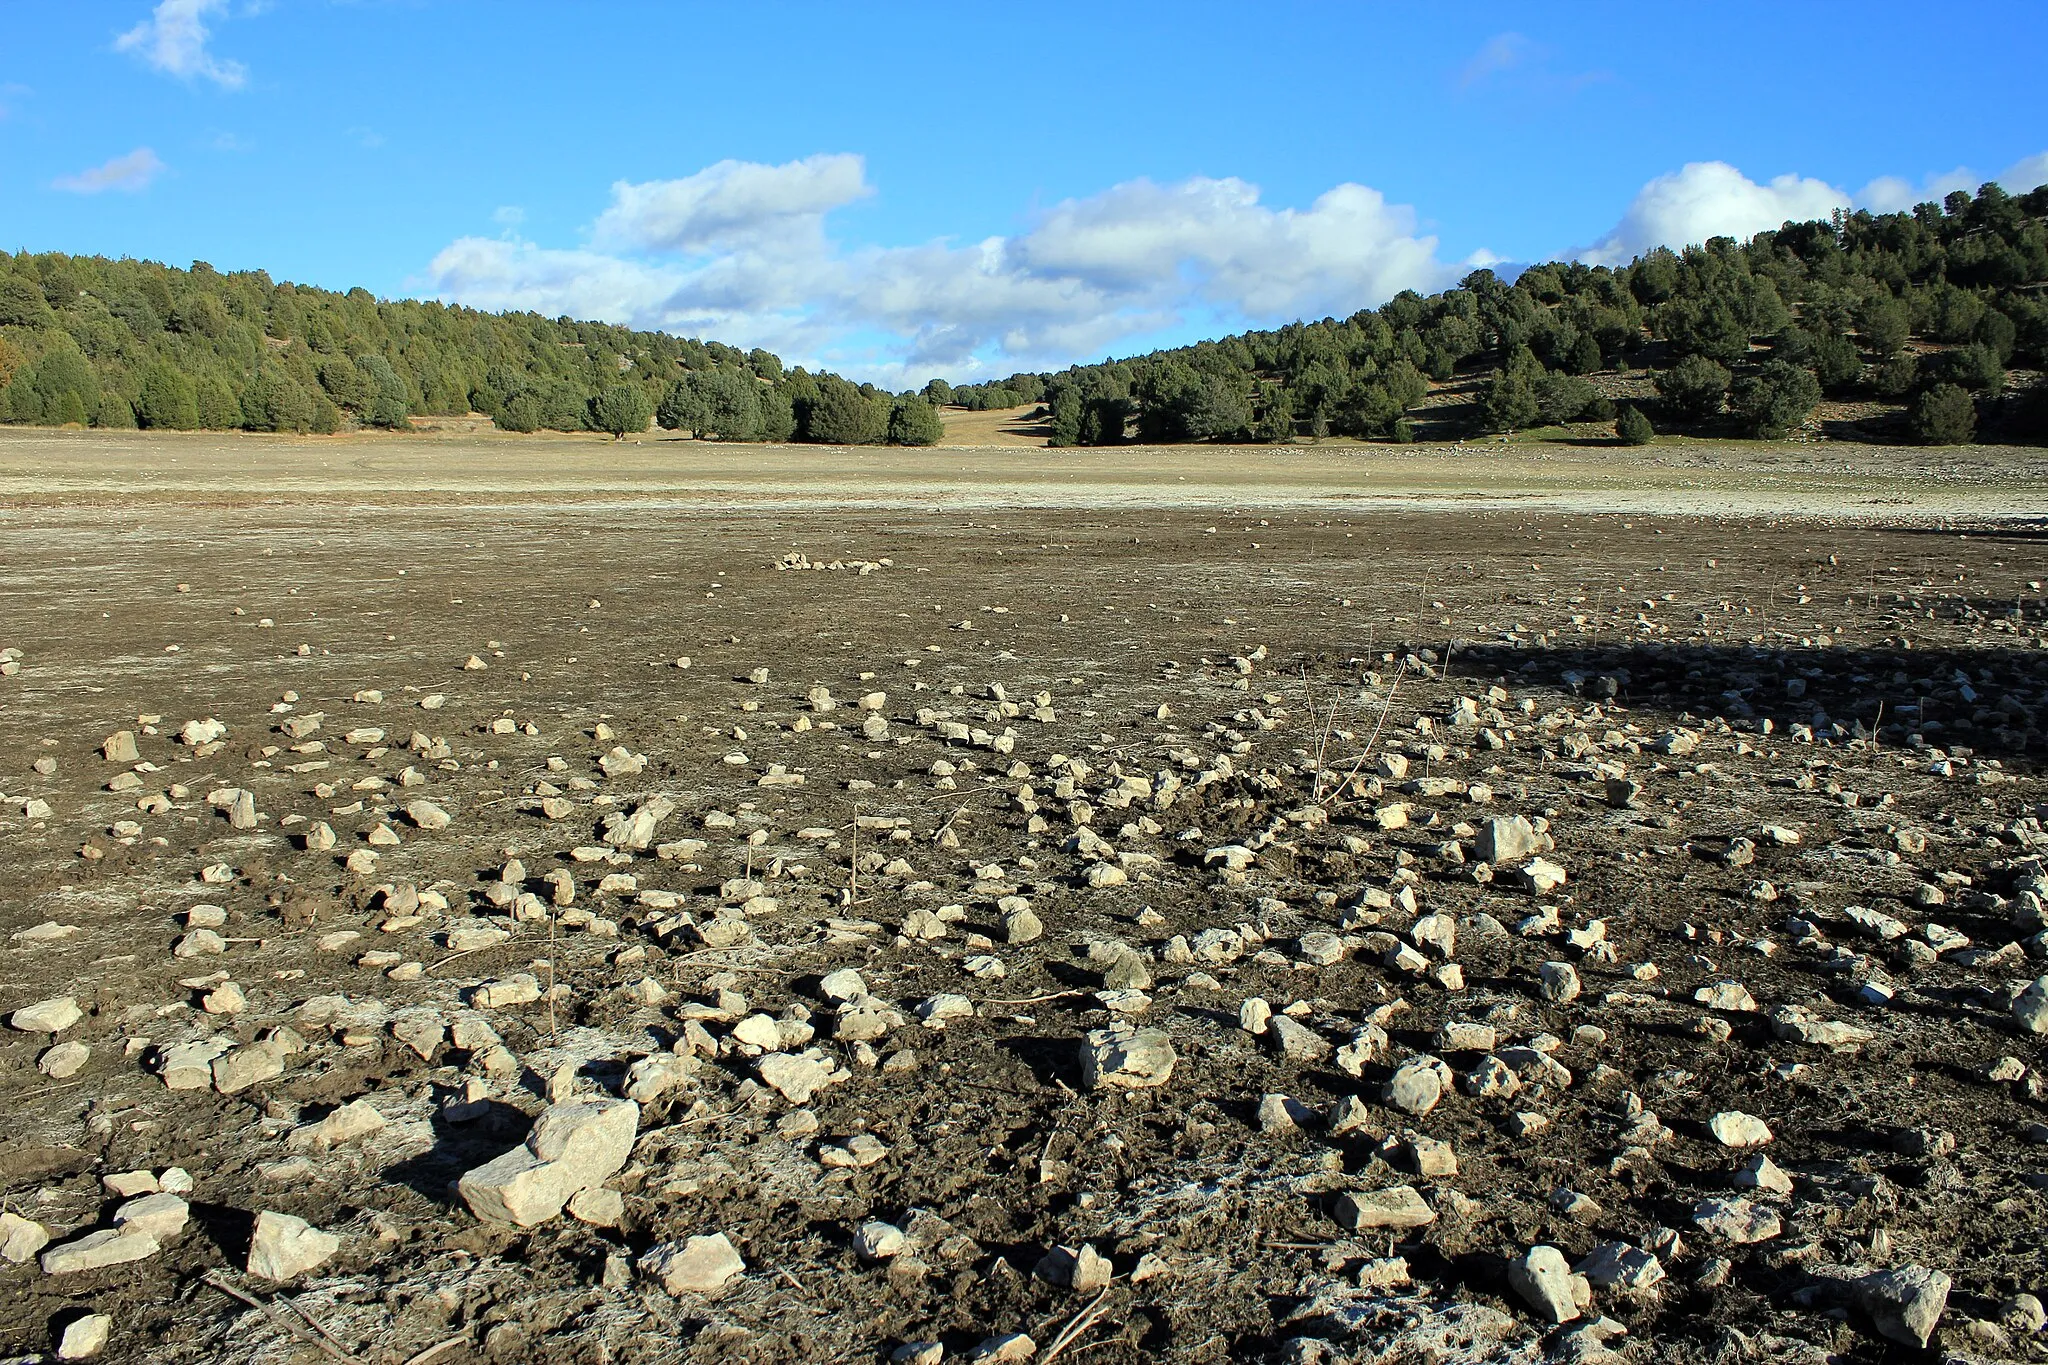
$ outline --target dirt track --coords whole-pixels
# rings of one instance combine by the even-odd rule
[[[1605,451],[841,452],[572,441],[286,442],[0,435],[0,646],[22,652],[0,695],[0,933],[55,922],[73,933],[0,942],[0,1011],[69,994],[91,1059],[68,1080],[37,1074],[52,1037],[10,1031],[0,1052],[0,1196],[62,1243],[111,1219],[108,1173],[188,1169],[192,1222],[146,1260],[70,1275],[0,1264],[0,1351],[44,1351],[68,1313],[111,1313],[110,1360],[318,1360],[303,1319],[253,1310],[205,1281],[293,1300],[360,1361],[468,1361],[879,1360],[905,1342],[940,1341],[949,1358],[1009,1332],[1050,1343],[1095,1303],[1065,1360],[1503,1360],[1919,1360],[1878,1333],[1854,1277],[1913,1264],[1954,1276],[1936,1347],[1986,1358],[2048,1359],[2006,1296],[2041,1291],[2048,1076],[2012,1005],[2047,950],[2024,900],[2040,867],[2041,719],[2048,692],[2035,467],[1911,452],[1671,449],[1638,466]],[[449,1185],[519,1141],[549,1098],[617,1096],[631,1061],[694,1055],[694,1075],[642,1105],[618,1226],[482,1222]],[[1605,1242],[1657,1251],[1664,1280],[1639,1292],[1608,1285],[1563,1329],[1533,1315],[1506,1268],[1535,1243],[1579,1261]],[[1159,1089],[1089,1089],[1076,1055],[1114,1010],[1169,1036],[1179,1061]],[[281,1287],[243,1272],[257,1211],[291,1212],[343,1238],[333,1260]],[[281,1075],[241,1089],[166,1087],[169,1050],[213,1038],[250,1053],[282,1026]],[[738,1027],[764,1013],[846,1073],[801,1104],[776,1091]],[[712,1232],[728,1236],[747,1271],[713,1296],[663,1289],[649,1248]],[[1740,1190],[1707,1120],[1732,1109],[1766,1118],[1790,1194]],[[1542,895],[1516,885],[1527,855],[1477,873],[1486,821],[1525,815],[1569,879]],[[1404,1184],[1420,1190],[1434,1221],[1410,1232],[1344,1228],[1339,1197]],[[1697,1224],[1701,1201],[1740,1195],[1778,1211],[1777,1236],[1734,1244]],[[1033,1275],[1048,1250],[1089,1244],[1116,1274],[1099,1298]],[[1396,1067],[1436,1055],[1458,1079],[1424,1114],[1388,1102]],[[360,1099],[384,1127],[326,1152],[291,1134]],[[1787,1037],[1785,1006],[1871,1032],[1842,1053]],[[671,807],[644,851],[606,845],[606,820],[659,798]],[[1297,1057],[1239,1025],[1255,997],[1318,1040]],[[193,905],[221,905],[223,952],[174,959]],[[522,972],[553,995],[482,1009],[476,991]],[[910,1248],[870,1262],[853,1245],[870,1220],[903,1230]],[[820,977],[851,965],[874,1000],[835,1009]],[[1420,1174],[1413,1133],[1452,1144],[1456,1173]],[[1005,897],[1023,897],[1046,932],[1012,944]],[[1549,999],[1542,963],[1573,963],[1583,993]],[[464,1030],[481,1019],[517,1061],[504,1072]],[[187,719],[225,723],[217,749],[176,742]],[[888,1149],[873,1165],[835,1164],[863,1132]],[[237,1014],[202,1007],[224,978],[247,993]],[[1848,907],[1879,910],[1907,932],[1875,937]],[[402,812],[423,797],[453,816],[435,830]],[[138,761],[100,756],[117,730],[137,733]],[[1739,981],[1754,1009],[1694,999]],[[637,774],[598,765],[616,745],[647,761]],[[1448,964],[1419,919],[1455,926]],[[1490,1057],[1518,1078],[1484,1091]]]

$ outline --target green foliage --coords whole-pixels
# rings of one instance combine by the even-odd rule
[[[1599,411],[1604,401],[1589,381],[1576,375],[1550,372],[1538,380],[1534,387],[1539,420],[1545,424],[1562,424],[1590,417]]]
[[[1882,359],[1889,358],[1903,348],[1911,334],[1911,315],[1905,305],[1888,293],[1873,296],[1859,308],[1856,315],[1856,326],[1863,343]]]
[[[1053,391],[1048,401],[1049,446],[1055,448],[1070,447],[1081,443],[1080,434],[1085,402],[1078,388],[1071,385],[1062,385]]]
[[[238,425],[241,419],[241,404],[233,389],[220,376],[210,373],[202,373],[194,383],[200,427],[211,430],[227,429]]]
[[[1660,396],[1670,411],[1682,421],[1698,422],[1710,419],[1720,412],[1731,382],[1729,370],[1703,355],[1692,355],[1684,358],[1671,368],[1656,375],[1654,381]]]
[[[1976,412],[1974,402],[1966,391],[1952,384],[1938,382],[1919,393],[1909,407],[1908,428],[1914,442],[1924,445],[1951,445],[1968,443],[1973,437],[1976,426]]]
[[[1509,432],[1533,426],[1543,420],[1537,387],[1548,375],[1527,347],[1521,347],[1511,353],[1501,371],[1488,386],[1482,398],[1482,410],[1485,429],[1491,432]]]
[[[938,444],[943,437],[943,423],[938,412],[920,396],[903,396],[894,401],[888,422],[887,437],[890,444],[909,446],[930,446]]]
[[[782,387],[763,390],[760,400],[761,422],[759,439],[776,443],[790,441],[797,430],[797,421],[792,402],[787,392]]]
[[[592,427],[621,439],[626,435],[645,431],[653,419],[654,405],[642,386],[628,382],[611,384],[590,402]]]
[[[743,441],[757,439],[761,428],[760,385],[751,373],[720,368],[692,378],[698,383],[702,405],[699,434],[710,433],[720,440]]]
[[[50,324],[54,319],[39,283],[25,276],[11,272],[0,276],[0,326],[35,327]]]
[[[809,441],[829,444],[862,445],[881,443],[887,435],[892,405],[886,395],[869,395],[853,384],[836,376],[825,376],[818,384],[818,397],[804,420],[803,437]]]
[[[1649,419],[1636,407],[1632,405],[1621,409],[1616,422],[1616,435],[1622,444],[1636,446],[1649,444],[1656,433]]]
[[[250,430],[276,432],[304,432],[311,429],[314,415],[314,404],[310,394],[284,366],[272,363],[264,365],[258,372],[253,383],[242,399],[243,425]]]
[[[2003,391],[2006,381],[2006,372],[1993,351],[1983,344],[1973,344],[1920,357],[1917,380],[1922,388],[1944,383],[1967,391],[1995,396]]]
[[[922,400],[980,410],[1045,403],[1058,443],[1115,444],[1130,430],[1151,441],[1282,439],[1285,431],[1398,438],[1405,416],[1436,385],[1476,380],[1477,402],[1432,405],[1432,425],[1518,429],[1546,420],[1601,420],[1606,409],[1569,380],[1654,352],[1661,357],[1659,425],[1714,419],[1733,381],[1746,379],[1744,419],[1777,412],[1785,386],[1765,379],[1771,361],[1811,372],[1826,393],[1862,391],[1900,402],[1942,385],[1996,395],[2006,370],[2048,367],[2048,186],[2015,196],[1991,186],[1904,214],[1856,212],[1675,252],[1658,249],[1620,269],[1558,261],[1529,267],[1513,283],[1486,269],[1431,297],[1405,291],[1376,308],[1045,374],[1021,373],[975,385],[926,384]],[[318,290],[195,261],[187,271],[140,260],[0,253],[0,421],[171,422],[189,414],[161,380],[165,365],[189,381],[200,426],[326,426],[406,428],[410,415],[480,410],[506,430],[590,430],[595,400],[622,383],[656,399],[664,427],[732,438],[874,442],[888,437],[893,397],[783,364],[767,351],[595,323]]]
[[[660,427],[667,430],[682,430],[694,435],[704,424],[704,406],[699,389],[689,375],[670,382],[656,407],[655,420]]]
[[[1285,389],[1276,386],[1262,396],[1262,406],[1252,426],[1252,436],[1263,443],[1276,444],[1291,442],[1297,431],[1291,397]]]
[[[1087,399],[1082,412],[1078,444],[1096,446],[1122,444],[1126,438],[1126,428],[1131,419],[1133,406],[1129,398],[1118,396],[1106,396]]]
[[[361,375],[368,393],[367,405],[359,411],[359,417],[367,425],[385,428],[404,429],[409,425],[407,419],[411,406],[410,394],[404,381],[386,358],[377,354],[365,354],[356,359],[355,368]]]
[[[1806,418],[1821,396],[1820,385],[1811,372],[1781,360],[1773,360],[1766,363],[1757,374],[1746,376],[1735,384],[1730,405],[1741,419],[1748,434],[1765,439],[1781,438]]]
[[[190,378],[167,361],[158,361],[145,371],[134,409],[137,424],[146,429],[192,430],[200,426],[200,417],[196,389]]]

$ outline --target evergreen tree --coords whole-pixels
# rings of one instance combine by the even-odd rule
[[[1648,444],[1654,436],[1654,429],[1648,418],[1634,405],[1622,408],[1616,422],[1616,434],[1622,444],[1636,446]]]
[[[827,376],[819,381],[819,397],[809,413],[804,439],[824,444],[861,445],[880,443],[887,436],[890,406],[880,406],[853,384],[836,376]]]
[[[137,424],[146,429],[192,430],[201,425],[196,389],[189,377],[168,362],[159,361],[145,371],[134,407]]]
[[[1656,375],[1654,381],[1659,394],[1668,408],[1682,421],[1697,422],[1708,420],[1720,412],[1731,382],[1729,370],[1703,355],[1691,355],[1683,358],[1671,368]]]
[[[780,386],[763,391],[760,400],[761,423],[760,440],[774,443],[788,442],[795,434],[797,423],[792,403],[787,392]]]
[[[241,425],[241,403],[233,389],[217,375],[203,372],[194,383],[200,427],[209,430],[226,430]]]
[[[922,398],[917,396],[904,396],[894,400],[888,424],[887,437],[890,444],[906,446],[934,446],[944,438],[943,422],[938,412]]]
[[[1809,371],[1780,360],[1771,360],[1755,375],[1747,376],[1735,385],[1730,405],[1742,420],[1747,434],[1764,439],[1780,439],[1805,419],[1820,398],[1820,385]]]
[[[1953,384],[1937,383],[1922,391],[1911,404],[1907,426],[1913,440],[1921,445],[1954,445],[1968,443],[1974,435],[1976,424],[1975,406],[1969,394]]]
[[[652,420],[654,405],[640,385],[621,381],[608,387],[590,402],[592,429],[610,433],[616,439],[645,431]]]

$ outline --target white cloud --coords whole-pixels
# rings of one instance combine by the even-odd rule
[[[1954,190],[1974,191],[1982,182],[1964,166],[1949,172],[1929,176],[1917,186],[1898,175],[1878,177],[1862,188],[1855,197],[1858,206],[1880,214],[1908,211],[1921,202],[1939,202]]]
[[[61,177],[53,182],[54,188],[77,194],[95,194],[110,190],[133,193],[145,189],[165,168],[164,164],[149,147],[140,148],[73,175]]]
[[[2020,159],[1997,177],[1999,184],[2010,193],[2021,194],[2048,184],[2048,150]]]
[[[634,184],[622,181],[613,184],[613,204],[597,219],[592,240],[600,248],[691,253],[758,245],[764,237],[808,237],[821,232],[825,213],[874,193],[865,180],[863,157],[851,154],[822,154],[777,166],[726,160],[683,179]]]
[[[1521,33],[1509,31],[1490,37],[1461,71],[1458,83],[1461,88],[1469,88],[1522,65],[1541,53],[1538,45]]]
[[[1996,176],[1984,177],[1965,165],[1951,171],[1927,176],[1917,185],[1903,177],[1887,176],[1875,179],[1856,195],[1859,206],[1878,213],[1906,211],[1923,202],[1941,203],[1949,193],[1957,191],[1973,194],[1987,179],[1996,182],[2009,193],[2022,194],[2048,183],[2048,150],[2017,161]]]
[[[116,38],[116,50],[138,53],[151,68],[182,78],[202,77],[230,90],[244,85],[247,71],[239,62],[217,58],[206,49],[209,35],[207,16],[227,10],[227,0],[160,0],[149,17]]]
[[[1690,163],[1678,171],[1659,176],[1644,186],[1617,224],[1601,241],[1577,253],[1577,258],[1591,264],[1619,265],[1657,246],[1679,247],[1703,243],[1713,236],[1729,236],[1741,240],[1791,221],[1825,218],[1852,203],[1846,193],[1819,180],[1786,174],[1760,185],[1723,161]]]
[[[967,244],[841,247],[826,230],[831,212],[873,194],[858,155],[820,155],[776,166],[727,161],[680,180],[615,184],[584,248],[549,248],[516,239],[461,238],[434,258],[423,281],[428,291],[455,303],[592,317],[776,350],[786,358],[896,385],[941,373],[955,379],[1066,365],[1126,338],[1157,332],[1198,313],[1226,329],[1356,311],[1406,288],[1433,290],[1454,279],[1457,269],[1436,259],[1436,238],[1419,234],[1415,212],[1360,184],[1337,185],[1305,209],[1267,207],[1257,188],[1241,180],[1194,178],[1170,185],[1137,180],[1051,207],[1024,233]]]
[[[1835,210],[1856,207],[1878,213],[1903,212],[1922,202],[1938,202],[1956,189],[1973,193],[1986,179],[1966,166],[1927,176],[1917,184],[1900,176],[1882,176],[1871,181],[1853,196],[1823,181],[1786,173],[1760,185],[1723,161],[1690,163],[1680,170],[1657,177],[1643,187],[1613,230],[1593,246],[1577,250],[1575,258],[1593,264],[1619,265],[1657,246],[1681,248],[1720,234],[1742,240],[1786,222],[1826,218]],[[2024,193],[2048,181],[2048,151],[2018,161],[1993,179],[2011,193]]]

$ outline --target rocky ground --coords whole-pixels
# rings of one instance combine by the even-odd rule
[[[19,508],[0,521],[0,1104],[0,1351],[131,1361],[993,1360],[1391,1362],[2044,1360],[2048,1143],[2042,751],[2048,665],[2037,529],[1486,511],[1017,509],[942,516],[902,508],[476,505],[415,502]]]

